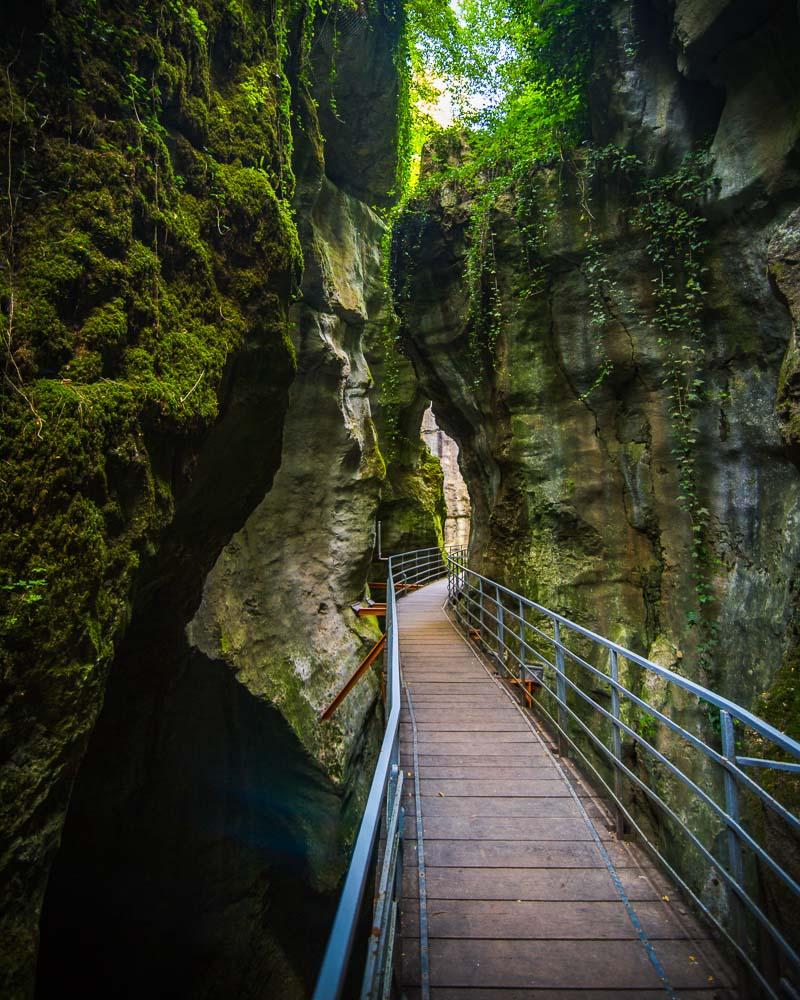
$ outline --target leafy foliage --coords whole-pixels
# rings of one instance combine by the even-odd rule
[[[428,194],[448,186],[460,190],[469,213],[466,270],[470,323],[470,357],[476,386],[487,366],[492,367],[503,322],[494,251],[493,209],[497,198],[512,187],[521,203],[537,164],[564,156],[588,135],[588,91],[595,46],[602,33],[606,4],[579,0],[463,0],[456,16],[448,5],[432,0],[410,0],[406,5],[410,51],[408,81],[409,109],[405,129],[400,188],[401,203],[397,212],[418,210]],[[449,127],[438,126],[427,111],[436,103],[436,86],[445,86],[456,117]],[[426,170],[420,186],[415,186],[416,163],[426,143]]]
[[[0,49],[0,119],[6,138],[0,168],[0,318],[3,340],[0,434],[4,447],[0,494],[0,668],[25,664],[29,684],[37,683],[38,669],[74,673],[89,685],[109,655],[111,638],[126,615],[129,583],[143,552],[172,513],[171,485],[156,457],[208,427],[218,414],[219,386],[230,355],[247,338],[267,344],[284,379],[292,377],[284,304],[303,262],[290,206],[294,185],[288,80],[283,72],[288,27],[250,2],[197,0],[196,6],[169,0],[101,7],[89,0],[70,0],[56,6],[34,32],[20,3]]]

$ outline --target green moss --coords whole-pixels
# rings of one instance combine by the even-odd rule
[[[286,55],[269,11],[252,1],[224,4],[203,0],[192,6],[148,0],[134,8],[69,0],[49,13],[45,32],[22,24],[0,42],[5,72],[0,80],[0,117],[9,141],[11,176],[4,176],[0,247],[0,301],[5,339],[10,340],[0,421],[4,460],[0,494],[0,669],[20,683],[65,730],[90,717],[100,679],[126,617],[133,574],[174,511],[171,483],[156,473],[154,455],[167,462],[216,419],[223,371],[245,339],[274,352],[276,378],[285,379],[295,364],[286,311],[303,262],[289,201],[294,189]],[[14,583],[42,579],[31,591]]]
[[[781,425],[782,434],[789,445],[800,446],[800,353],[797,342],[796,331],[790,339],[789,346],[780,371],[777,392],[777,412]]]
[[[777,729],[796,740],[800,740],[800,636],[795,632],[788,652],[770,688],[760,696],[754,708],[754,712]],[[766,770],[760,777],[765,788],[787,808],[796,813],[800,808],[800,784],[792,774]],[[783,759],[789,761],[794,759],[770,746],[758,747],[759,739],[753,738],[753,751],[775,759]]]
[[[438,545],[443,546],[443,529],[446,513],[442,465],[421,442],[416,447],[404,449],[418,456],[403,464],[397,459],[389,464],[389,475],[383,495],[379,517],[384,527],[384,544],[386,551],[402,551],[408,549]]]

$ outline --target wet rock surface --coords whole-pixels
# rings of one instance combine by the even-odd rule
[[[16,843],[39,890],[26,907],[7,910],[31,941],[27,954],[15,953],[4,996],[31,996],[40,896],[65,823],[44,906],[37,997],[46,998],[71,990],[86,996],[306,996],[311,990],[377,744],[380,720],[376,681],[365,680],[325,728],[316,719],[378,636],[374,620],[359,621],[348,606],[364,592],[374,541],[374,516],[385,471],[366,396],[371,380],[361,343],[365,328],[384,308],[385,290],[379,273],[383,224],[369,204],[396,170],[394,47],[398,30],[389,12],[351,13],[340,28],[349,74],[335,80],[325,36],[314,49],[314,66],[302,69],[288,50],[285,81],[294,109],[293,159],[296,236],[305,258],[302,283],[294,296],[288,281],[281,288],[283,362],[250,340],[228,361],[219,418],[196,443],[168,525],[142,562],[125,635],[120,630],[107,684],[97,685],[93,712],[105,701],[78,771],[78,764],[95,715],[76,712],[86,735],[42,826],[34,817]],[[369,127],[351,103],[381,90],[381,129]],[[345,148],[362,164],[348,185],[335,165]],[[46,839],[46,853],[31,858],[36,839]],[[139,958],[131,971],[130,948]]]
[[[795,618],[800,554],[800,494],[796,447],[797,371],[796,304],[798,93],[792,49],[800,29],[794,4],[759,6],[722,3],[614,6],[607,54],[591,92],[595,141],[604,151],[541,167],[524,191],[512,188],[495,200],[490,215],[493,255],[489,264],[502,318],[491,353],[476,337],[466,275],[470,250],[470,194],[452,185],[434,189],[407,208],[394,248],[395,281],[404,325],[404,343],[443,429],[456,440],[472,504],[472,563],[483,573],[652,659],[788,726],[796,658]],[[668,357],[683,334],[679,319],[665,335],[658,290],[671,281],[668,250],[654,266],[653,247],[663,238],[648,212],[667,182],[691,162],[703,163],[704,193],[696,204],[704,299],[692,344],[697,383],[690,434],[677,428]],[[626,682],[714,743],[713,723],[695,704],[641,678],[633,668],[624,671]],[[679,811],[692,808],[684,795],[634,753],[630,762],[642,768]],[[674,841],[643,801],[634,802],[644,822],[672,850]],[[469,154],[453,142],[430,152],[430,164]],[[710,885],[702,866],[682,855],[696,885]],[[693,472],[682,480],[678,459],[681,433]],[[675,740],[665,731],[656,737],[662,753],[681,753]],[[636,155],[636,179],[617,153]],[[702,834],[712,844],[721,832],[712,821]],[[794,854],[784,832],[783,854],[791,868]],[[694,540],[702,520],[703,546]],[[711,780],[698,764],[697,780]]]

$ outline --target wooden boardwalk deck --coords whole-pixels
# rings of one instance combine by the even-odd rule
[[[405,690],[401,729],[401,761],[405,770],[406,844],[401,931],[400,985],[407,1000],[422,998],[415,780],[420,794],[427,907],[430,996],[435,1000],[609,1000],[620,997],[732,998],[731,977],[704,929],[696,922],[672,888],[635,846],[615,839],[611,818],[572,768],[560,761],[502,685],[497,682],[444,614],[446,582],[440,581],[402,599],[398,606],[402,674],[416,721],[418,775],[414,770],[414,729]],[[614,870],[647,937],[656,962],[641,939],[612,876]],[[672,993],[655,971],[661,964]]]

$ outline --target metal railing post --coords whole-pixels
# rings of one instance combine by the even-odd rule
[[[742,846],[736,832],[729,825],[726,834],[729,870],[737,886],[743,887],[744,873]],[[735,731],[732,716],[728,711],[721,709],[720,715],[722,750],[724,757],[732,763],[736,763]],[[733,775],[726,768],[723,775],[726,813],[736,823],[740,823],[739,796],[738,786]],[[741,903],[734,889],[728,886],[729,911],[731,915],[733,937],[741,947],[745,948],[743,911]],[[746,988],[746,977],[741,963],[737,961],[739,989],[743,996]]]
[[[564,657],[561,642],[559,621],[554,620],[554,637],[556,657],[556,677],[559,725],[558,744],[559,756],[566,756],[568,743],[566,737],[567,721],[566,698],[566,686],[564,670]]]
[[[505,641],[504,609],[500,595],[499,588],[495,585],[495,597],[497,625],[496,637],[497,643],[497,654],[499,667],[502,671],[505,661],[505,657],[504,653]]]
[[[533,704],[533,684],[542,687],[535,709],[553,737],[558,731],[558,752],[583,763],[615,802],[617,834],[624,834],[623,818],[734,949],[739,958],[739,995],[751,996],[756,988],[772,1000],[795,994],[787,979],[775,984],[784,968],[800,969],[800,954],[763,908],[759,874],[762,866],[783,884],[800,906],[800,882],[739,815],[754,796],[786,830],[800,836],[800,818],[747,772],[754,767],[800,775],[800,743],[728,699],[466,568],[463,550],[442,561],[439,548],[401,553],[389,559],[386,603],[387,719],[373,778],[314,993],[314,1000],[338,1000],[354,961],[363,962],[364,946],[354,950],[357,932],[363,924],[365,893],[374,884],[373,929],[367,946],[363,993],[372,1000],[391,994],[397,899],[402,881],[403,770],[399,760],[400,701],[398,591],[446,574],[456,621],[470,637],[479,636],[488,655],[496,641],[499,664],[515,674],[507,659],[519,641],[519,674],[529,707]],[[668,858],[637,821],[640,791],[720,877],[728,894],[726,913],[714,913],[697,893],[695,871],[676,869],[675,857]],[[720,713],[721,747],[646,699],[647,692],[627,689],[623,661],[635,665]],[[724,827],[727,858],[720,859],[708,838],[707,824],[699,829],[647,780],[647,773],[622,757],[627,739],[686,788]],[[671,760],[627,713],[632,705],[676,735],[683,745],[722,770],[723,788],[715,770],[713,787],[705,788],[697,779],[707,771],[681,767],[682,759]],[[746,739],[751,730],[765,741],[758,757],[736,754],[736,734]],[[519,608],[518,629],[505,622],[505,599]],[[376,850],[382,829],[390,849],[375,872]],[[764,969],[765,949],[760,934],[777,949],[774,966]],[[598,649],[609,655],[609,671],[598,658]],[[622,800],[630,787],[635,798],[625,806]],[[556,654],[551,661],[546,653],[551,643]],[[591,653],[579,654],[588,641]],[[610,704],[603,694],[611,686]],[[487,624],[487,612],[497,627]],[[596,714],[589,720],[586,706]]]
[[[617,801],[621,806],[622,792],[622,774],[620,769],[621,757],[621,729],[619,725],[620,713],[620,703],[619,692],[616,686],[619,676],[617,651],[612,649],[610,653],[610,672],[613,683],[611,687],[611,708],[614,721],[612,725],[613,737],[613,750],[615,762],[614,773],[614,793]],[[624,815],[619,805],[615,810],[615,816],[616,834],[618,838],[622,838],[624,831]]]

